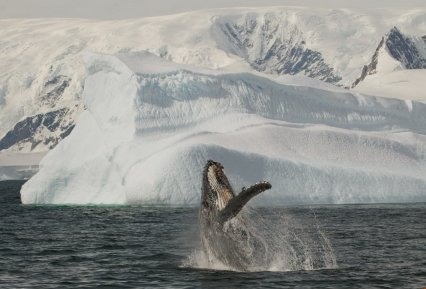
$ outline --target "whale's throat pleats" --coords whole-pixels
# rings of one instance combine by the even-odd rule
[[[223,177],[225,177],[222,172],[218,172],[212,165],[208,170],[208,175],[207,173],[208,180],[212,190],[217,193],[216,205],[219,210],[221,210],[225,208],[229,201],[233,198],[233,194],[231,190],[225,183],[220,181],[218,178],[222,176],[217,175],[219,173],[223,174],[222,178]]]

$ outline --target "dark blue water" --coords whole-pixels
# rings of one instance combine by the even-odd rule
[[[333,269],[304,270],[285,272],[254,272],[246,273],[192,268],[184,265],[191,253],[199,246],[196,208],[103,207],[31,206],[19,205],[15,190],[9,183],[9,188],[0,192],[0,288],[229,288],[426,288],[426,204],[311,206],[255,209],[264,219],[279,215],[315,221],[326,234],[332,245],[338,266]]]

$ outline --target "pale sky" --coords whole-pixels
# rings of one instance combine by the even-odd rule
[[[408,8],[426,8],[426,0],[0,0],[0,18],[33,18],[54,17],[108,19],[118,19],[172,14],[194,10],[213,8],[238,7],[269,6],[300,6],[334,8],[385,8],[389,7]]]

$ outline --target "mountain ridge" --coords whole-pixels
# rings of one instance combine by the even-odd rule
[[[3,149],[12,152],[47,151],[61,139],[60,134],[66,130],[52,132],[41,125],[34,129],[29,121],[26,130],[34,133],[23,141],[14,128],[29,118],[36,119],[43,115],[64,109],[69,111],[63,122],[72,125],[84,108],[81,98],[84,87],[85,71],[81,55],[88,50],[109,54],[124,52],[147,51],[176,62],[225,71],[249,71],[256,70],[278,76],[290,74],[299,77],[311,76],[343,86],[349,86],[361,75],[365,64],[377,48],[369,39],[381,39],[389,27],[401,26],[401,33],[420,36],[426,34],[426,12],[422,10],[411,10],[400,13],[385,11],[373,11],[371,15],[347,9],[325,9],[279,8],[239,9],[235,8],[182,14],[172,16],[114,21],[69,20],[0,20],[4,27],[0,33],[0,64],[4,67],[11,67],[10,71],[0,71],[0,136]],[[229,38],[223,30],[224,26],[239,33]],[[375,14],[383,15],[379,23]],[[12,61],[19,58],[19,62]]]

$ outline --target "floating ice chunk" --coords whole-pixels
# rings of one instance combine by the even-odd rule
[[[201,182],[201,171],[207,158],[222,162],[237,192],[243,186],[263,180],[271,181],[273,188],[255,200],[257,204],[384,202],[426,201],[426,104],[412,101],[410,111],[404,101],[301,86],[286,85],[260,76],[247,73],[220,73],[174,64],[145,53],[114,56],[90,54],[86,56],[87,70],[84,98],[87,109],[80,117],[73,132],[42,160],[40,172],[26,183],[21,192],[23,203],[124,204],[156,204],[193,205],[199,202]]]

